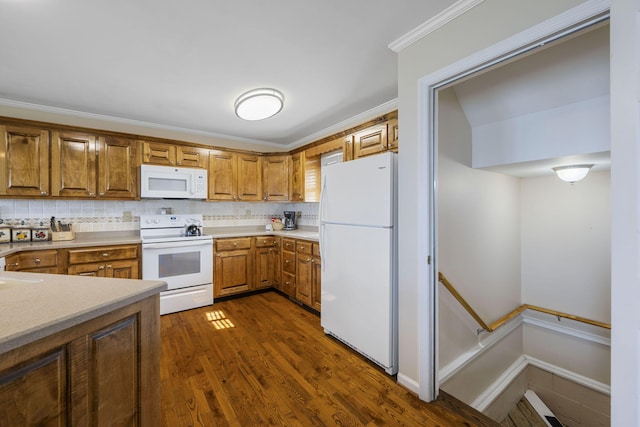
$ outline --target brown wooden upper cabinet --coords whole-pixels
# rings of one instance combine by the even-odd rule
[[[395,119],[390,119],[387,123],[387,128],[388,150],[398,152],[399,143],[398,130],[398,118],[393,118]]]
[[[135,166],[136,141],[124,138],[108,137],[99,137],[95,135],[73,132],[63,132],[53,131],[52,135],[51,152],[51,195],[57,197],[78,197],[124,199],[134,199],[137,194],[137,177]]]
[[[257,201],[262,200],[262,156],[218,150],[209,150],[209,200],[240,201]]]
[[[367,128],[354,134],[354,159],[387,151],[387,122],[381,124],[375,125]]]
[[[207,155],[208,151],[201,148],[184,145],[180,145],[167,143],[142,141],[142,163],[149,164],[188,167],[203,168],[207,168],[208,159]]]
[[[289,156],[265,156],[263,159],[263,200],[268,201],[284,201],[289,200]]]
[[[50,190],[49,185],[49,133],[47,129],[2,125],[0,129],[0,194],[11,196],[48,196]]]
[[[97,135],[74,132],[65,132],[53,131],[52,135],[51,150],[51,196],[81,197],[96,197],[96,153]]]
[[[305,164],[304,156],[304,152],[298,152],[298,153],[291,155],[290,186],[290,191],[289,200],[295,202],[303,202],[305,199],[305,183],[304,162]]]
[[[98,141],[98,197],[104,198],[125,199],[129,199],[136,198],[138,191],[136,164],[137,141],[128,139],[112,137],[100,137]]]

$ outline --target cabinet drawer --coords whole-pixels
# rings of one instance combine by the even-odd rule
[[[312,242],[298,240],[296,244],[296,251],[297,253],[310,255],[312,254]]]
[[[276,237],[270,236],[266,236],[264,237],[257,237],[255,238],[256,246],[257,248],[270,247],[274,247],[278,246],[278,238]]]
[[[244,238],[219,239],[215,240],[215,245],[216,252],[226,251],[230,251],[238,249],[251,249],[251,237]]]
[[[57,250],[47,250],[45,251],[31,251],[8,256],[6,259],[6,269],[9,271],[18,271],[28,269],[50,267],[56,267],[58,264],[58,254]]]
[[[295,253],[283,252],[282,257],[282,267],[284,272],[292,274],[295,274]]]
[[[312,246],[312,255],[318,257],[320,257],[320,248],[319,243],[313,243]]]
[[[283,238],[282,241],[282,249],[285,251],[295,252],[295,240],[291,239]]]
[[[132,259],[138,257],[138,245],[131,245],[129,246],[110,246],[87,249],[79,249],[69,250],[69,265],[83,263],[107,261],[123,259]]]

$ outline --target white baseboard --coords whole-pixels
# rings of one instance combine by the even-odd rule
[[[511,365],[482,393],[469,405],[481,412],[483,412],[502,394],[515,378],[523,372],[528,365],[528,361],[525,355],[522,355]]]
[[[397,373],[397,383],[401,385],[417,395],[419,395],[419,383],[415,380],[401,373]]]
[[[575,383],[609,396],[611,395],[611,386],[576,373],[543,361],[534,357],[525,355],[528,365],[534,366]]]

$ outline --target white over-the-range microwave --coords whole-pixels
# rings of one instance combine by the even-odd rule
[[[147,198],[186,199],[207,199],[207,170],[194,168],[150,165],[144,164],[140,166],[140,198]]]

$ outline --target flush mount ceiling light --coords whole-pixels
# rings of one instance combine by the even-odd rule
[[[262,120],[273,116],[282,110],[283,106],[284,98],[283,94],[279,90],[268,88],[261,88],[248,91],[239,96],[234,105],[235,112],[238,117],[242,119],[251,121]]]
[[[572,183],[579,181],[586,177],[589,171],[594,165],[592,164],[583,164],[579,165],[573,165],[557,167],[552,168],[560,179],[567,182]]]

